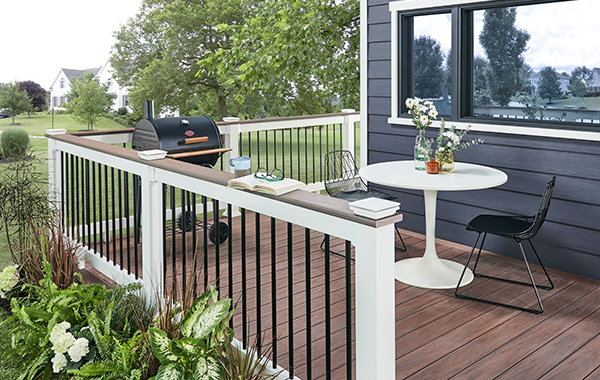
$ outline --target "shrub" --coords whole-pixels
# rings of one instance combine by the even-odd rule
[[[13,158],[18,159],[23,158],[27,155],[28,149],[30,145],[30,139],[28,133],[22,129],[13,127],[11,127],[4,131],[0,136],[0,144],[4,157],[9,158]]]
[[[128,111],[126,107],[121,107],[117,110],[117,114],[122,116],[128,114]]]

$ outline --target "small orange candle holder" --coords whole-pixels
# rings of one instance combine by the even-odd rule
[[[439,174],[439,162],[435,161],[434,159],[430,159],[426,164],[426,172],[429,174]]]

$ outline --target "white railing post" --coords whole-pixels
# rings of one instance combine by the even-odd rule
[[[222,120],[233,124],[228,124],[227,129],[228,130],[226,139],[225,140],[225,148],[233,149],[224,155],[225,161],[224,167],[225,167],[227,172],[233,173],[234,169],[229,163],[230,159],[239,156],[239,136],[241,125],[235,122],[239,121],[239,118],[235,117],[226,117]]]
[[[162,183],[156,179],[156,169],[153,167],[145,166],[140,177],[142,192],[141,200],[142,206],[142,216],[141,220],[142,230],[142,249],[143,271],[143,281],[144,289],[149,299],[156,299],[156,296],[162,297],[164,293],[163,257],[162,206],[162,198],[163,194]]]
[[[50,204],[60,210],[61,208],[60,201],[61,203],[61,188],[60,183],[62,175],[61,152],[56,148],[57,142],[53,139],[48,139],[48,165],[49,199]],[[60,135],[66,133],[66,129],[52,129],[50,130],[46,130],[46,133],[52,135]]]
[[[354,152],[355,148],[354,133],[354,123],[351,118],[349,114],[356,112],[354,109],[341,109],[342,113],[344,114],[343,118],[342,131],[342,149],[351,151],[354,157],[355,156]]]
[[[395,378],[395,319],[394,246],[394,225],[390,224],[379,228],[373,228],[357,225],[357,230],[352,241],[355,246],[355,253],[356,331],[356,380],[387,380]]]

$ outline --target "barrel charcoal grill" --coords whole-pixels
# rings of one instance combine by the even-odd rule
[[[134,129],[132,139],[132,148],[139,151],[158,149],[168,152],[166,157],[175,159],[194,164],[212,168],[223,153],[232,150],[228,148],[223,148],[221,135],[217,126],[213,119],[204,115],[187,117],[153,118],[153,101],[145,101],[145,119],[139,120]],[[185,211],[178,216],[177,225],[181,231],[191,231],[194,227],[203,225],[197,223],[195,212]],[[222,243],[228,238],[228,224],[219,221],[219,229],[213,224],[209,226],[209,239],[214,243]]]

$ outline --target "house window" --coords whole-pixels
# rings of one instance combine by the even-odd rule
[[[63,89],[64,87],[64,78],[61,78],[60,81],[60,88]]]
[[[52,107],[57,107],[58,105],[58,97],[54,96],[56,97],[52,97]]]
[[[129,96],[127,95],[123,95],[122,98],[122,102],[123,106],[128,106],[129,98]]]
[[[113,87],[112,86],[112,80],[110,79],[108,79],[106,83],[106,84],[108,87],[109,88]]]
[[[62,95],[59,99],[59,101],[58,106],[62,106],[65,102],[66,104],[66,98],[63,96]]]
[[[404,102],[407,97],[418,97],[433,100],[442,116],[447,120],[469,123],[504,124],[536,127],[600,131],[600,93],[594,92],[595,80],[600,72],[600,39],[588,37],[600,35],[600,24],[592,19],[600,12],[600,3],[596,0],[516,0],[504,1],[444,0],[440,1],[405,2],[401,1],[390,3],[392,14],[392,118],[409,117]],[[428,3],[436,6],[427,8]]]

